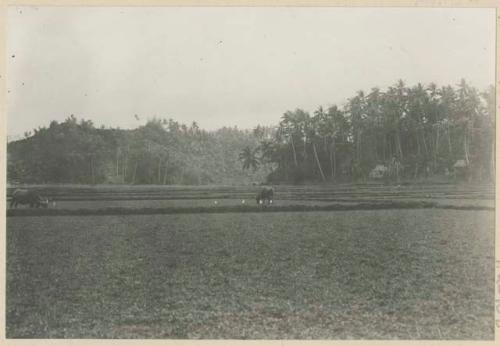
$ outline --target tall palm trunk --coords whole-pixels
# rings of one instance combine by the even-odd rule
[[[122,163],[123,169],[123,182],[126,182],[127,173],[128,159],[128,152],[127,155],[125,158],[125,160],[123,164]]]
[[[440,155],[439,154],[439,147],[440,133],[439,128],[438,126],[436,133],[435,151],[436,156]]]
[[[428,154],[428,149],[425,136],[425,132],[424,132],[423,128],[419,128],[419,131],[421,135],[424,151],[427,156]]]
[[[166,185],[167,175],[168,164],[168,160],[166,160],[165,163],[164,171],[163,180],[163,185]]]
[[[285,175],[285,180],[288,181],[289,179],[289,175],[288,168],[289,170],[288,161],[286,160],[284,161]]]
[[[330,165],[331,171],[331,178],[334,179],[335,179],[336,175],[336,153],[335,138],[333,138],[329,150]]]
[[[132,184],[135,184],[136,176],[137,169],[138,165],[138,162],[135,162],[133,174],[132,180]]]
[[[384,133],[383,138],[383,143],[382,150],[383,160],[385,161],[387,160],[386,149],[387,144],[386,143],[386,136]]]
[[[422,133],[424,148],[427,156],[429,153],[429,152],[426,139],[425,132]]]
[[[160,156],[158,163],[158,173],[157,180],[158,184],[161,184],[161,163],[162,159]]]
[[[304,148],[303,153],[304,161],[307,161],[307,136],[304,136],[303,144]]]
[[[330,165],[331,175],[331,179],[333,180],[335,178],[334,171],[333,157],[333,153],[330,149],[329,154]]]
[[[116,175],[118,178],[119,174],[119,153],[117,150],[116,161]]]
[[[467,167],[468,165],[469,167],[469,155],[468,144],[467,137],[467,133],[465,130],[464,135],[464,154]]]
[[[448,153],[451,154],[452,152],[451,135],[450,137],[449,123],[447,126],[447,133],[448,149]]]
[[[434,169],[436,169],[437,165],[437,160],[439,153],[439,127],[437,127],[436,130],[436,139],[434,149]]]
[[[401,145],[401,141],[400,137],[399,128],[396,133],[396,149],[398,152],[400,161],[401,160],[403,160],[403,153]]]
[[[393,137],[389,135],[388,145],[389,153],[388,157],[391,158],[393,157],[395,152],[393,147],[394,145],[392,138]]]
[[[296,151],[294,143],[293,136],[290,137],[291,141],[293,154],[294,162],[295,166],[298,166]]]
[[[326,179],[321,166],[317,153],[316,147],[314,142],[312,143],[313,147],[313,150],[316,162],[321,175],[323,181],[326,181]]]
[[[361,160],[361,130],[358,130],[358,133],[356,143],[356,154],[357,162],[359,163]]]
[[[95,184],[95,175],[94,160],[92,155],[91,154],[90,160],[91,170],[91,174],[92,184]]]

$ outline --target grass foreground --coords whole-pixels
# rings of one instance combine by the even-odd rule
[[[7,219],[7,338],[161,338],[244,339],[472,339],[493,340],[494,333],[494,213],[486,210],[403,209],[399,210],[371,210],[252,213],[225,213],[150,215],[52,216],[15,217]]]

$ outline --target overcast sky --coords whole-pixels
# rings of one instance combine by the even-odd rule
[[[51,120],[63,120],[71,114],[91,120],[97,125],[127,128],[136,127],[154,116],[174,119],[186,123],[196,121],[205,129],[236,125],[242,128],[251,128],[259,124],[276,124],[284,111],[299,107],[311,111],[322,105],[341,104],[358,90],[368,90],[375,86],[385,88],[401,78],[410,85],[418,83],[457,84],[462,77],[481,90],[494,82],[495,60],[495,11],[490,9],[274,8],[104,8],[10,7],[8,13],[7,54],[8,135],[17,136],[38,126],[48,125]]]

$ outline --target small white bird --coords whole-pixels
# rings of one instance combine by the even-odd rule
[[[245,200],[242,200],[241,203],[244,204],[245,204]]]
[[[214,204],[217,205],[218,203],[218,201],[214,201]]]

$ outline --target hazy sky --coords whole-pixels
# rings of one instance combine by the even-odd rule
[[[202,128],[211,129],[223,126],[253,127],[258,124],[276,124],[284,111],[299,107],[311,111],[322,105],[341,104],[358,90],[378,86],[384,89],[401,78],[409,84],[436,82],[440,85],[457,84],[462,77],[481,90],[494,82],[495,60],[495,11],[490,9],[274,8],[114,8],[10,7],[8,13],[7,54],[8,133],[15,136],[56,119],[63,120],[71,114],[93,120],[95,124],[125,128],[135,127],[153,117],[170,117],[185,123],[198,122]]]

